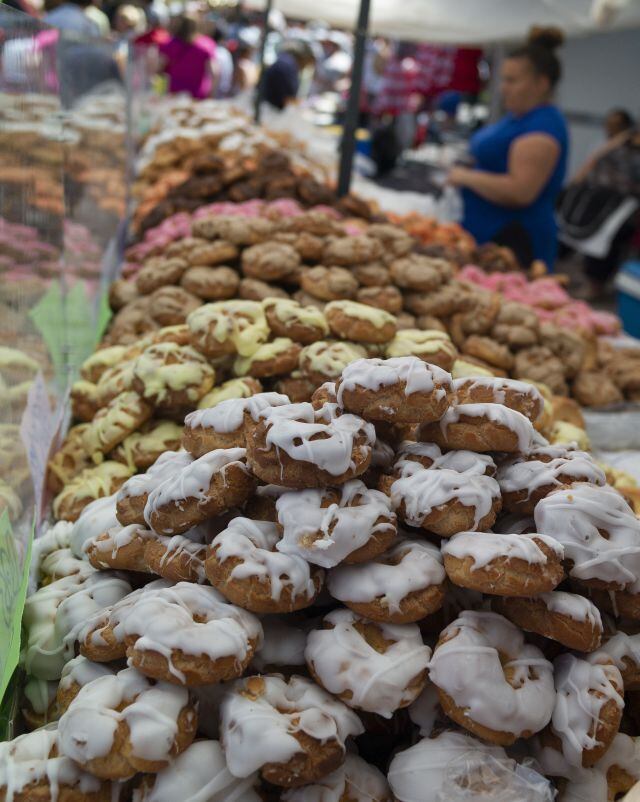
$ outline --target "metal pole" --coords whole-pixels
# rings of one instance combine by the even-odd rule
[[[488,122],[496,122],[501,116],[503,112],[502,102],[500,92],[500,74],[506,51],[505,45],[501,43],[493,46],[490,61],[490,79],[488,88],[489,114]]]
[[[358,121],[365,51],[370,10],[370,0],[361,0],[355,35],[355,42],[350,91],[345,115],[341,148],[338,183],[338,195],[341,197],[349,193],[353,161],[355,152],[355,137]]]
[[[273,4],[273,0],[266,0],[266,4],[264,14],[264,29],[260,44],[259,55],[259,78],[255,93],[254,119],[256,124],[260,124],[261,109],[261,105],[264,92],[264,79],[265,65],[264,61],[266,44],[269,31],[269,17]]]

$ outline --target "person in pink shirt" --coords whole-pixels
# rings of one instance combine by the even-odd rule
[[[186,92],[196,99],[212,97],[218,81],[218,71],[216,61],[216,46],[214,41],[208,37],[198,33],[198,22],[193,16],[184,15],[176,21],[173,37],[159,45],[159,50],[164,59],[163,69],[169,79],[169,92],[174,93]]]

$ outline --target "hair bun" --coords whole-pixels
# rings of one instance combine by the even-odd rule
[[[556,27],[533,26],[529,31],[528,40],[528,44],[546,48],[553,52],[563,44],[565,38],[562,30]]]

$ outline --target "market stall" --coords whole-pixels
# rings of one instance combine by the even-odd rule
[[[518,802],[608,802],[626,795],[640,779],[638,714],[640,538],[640,490],[633,476],[597,459],[584,418],[633,421],[638,409],[640,348],[621,336],[619,320],[572,299],[555,276],[522,273],[509,249],[478,245],[459,225],[389,211],[354,193],[344,195],[296,135],[262,129],[229,102],[162,100],[130,166],[132,98],[121,88],[66,93],[45,69],[36,78],[15,72],[1,99],[11,118],[0,122],[2,301],[2,435],[6,439],[0,565],[4,580],[0,643],[3,741],[0,745],[0,800],[168,800],[455,802],[467,799]],[[36,25],[26,36],[18,15],[12,29],[20,44],[52,32]],[[372,3],[373,27],[384,24],[380,3]]]

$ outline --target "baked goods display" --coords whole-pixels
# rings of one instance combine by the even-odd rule
[[[55,760],[66,762],[62,781],[90,799],[132,793],[135,801],[203,798],[298,801],[324,798],[411,802],[446,799],[457,789],[486,790],[485,782],[516,799],[530,781],[550,798],[609,802],[640,779],[635,690],[640,686],[637,586],[640,581],[640,521],[591,456],[574,445],[550,445],[541,433],[549,405],[535,386],[506,378],[459,377],[415,355],[371,356],[364,354],[317,387],[307,402],[230,378],[208,405],[177,419],[184,400],[172,405],[173,445],[150,462],[127,463],[137,474],[81,509],[75,522],[59,521],[37,544],[34,569],[42,585],[27,599],[25,667],[29,675],[22,707],[30,732],[0,750],[0,789],[40,787],[52,782]],[[205,331],[195,320],[201,348],[235,364],[250,342],[268,339],[268,318],[243,302],[240,321],[214,305]],[[47,759],[27,776],[20,762],[30,747],[19,739],[42,738]],[[86,381],[112,369],[124,352],[114,351],[84,364]],[[104,440],[93,419],[80,434],[99,451]]]

